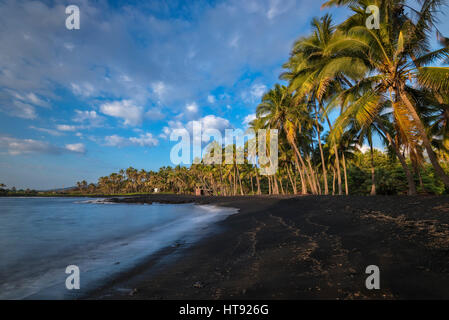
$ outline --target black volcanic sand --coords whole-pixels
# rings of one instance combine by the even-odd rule
[[[188,247],[170,263],[160,263],[173,248],[164,249],[137,268],[126,273],[101,289],[91,293],[89,299],[119,299],[449,299],[449,197],[423,196],[410,197],[402,196],[377,196],[373,197],[353,196],[284,196],[200,197],[168,195],[150,195],[116,199],[112,201],[135,203],[186,203],[211,204],[239,208],[240,212],[218,223],[219,231]],[[365,285],[365,270],[368,265],[377,265],[380,269],[380,290],[366,290]]]

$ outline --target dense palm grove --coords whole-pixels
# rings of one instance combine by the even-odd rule
[[[447,161],[449,154],[449,68],[443,66],[449,62],[449,39],[442,36],[435,27],[436,15],[444,4],[443,1],[419,1],[329,0],[324,6],[348,6],[353,14],[341,24],[335,26],[328,15],[312,21],[312,30],[310,34],[297,40],[280,78],[284,84],[277,84],[264,95],[256,111],[256,118],[250,125],[252,129],[277,129],[279,134],[279,167],[275,175],[261,176],[258,171],[257,160],[244,164],[195,164],[190,167],[163,167],[158,172],[129,169],[100,178],[97,185],[80,182],[77,186],[81,192],[115,194],[120,193],[153,192],[155,187],[161,192],[192,193],[198,188],[215,195],[272,194],[388,194],[444,193],[449,189],[449,177],[447,173]],[[366,13],[366,7],[374,4],[380,8],[380,29],[369,29],[364,25],[371,13]],[[439,50],[431,51],[430,41],[436,38],[442,46]],[[372,145],[377,139],[384,143],[385,150],[381,153]],[[367,149],[364,154],[358,149],[363,145]]]

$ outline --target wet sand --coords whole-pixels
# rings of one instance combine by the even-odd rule
[[[449,299],[449,197],[425,196],[408,197],[404,196],[378,196],[372,197],[354,196],[257,196],[221,197],[201,197],[174,195],[149,195],[116,199],[112,201],[135,203],[186,203],[211,204],[238,208],[240,212],[219,223],[215,233],[182,250],[175,248],[163,250],[138,267],[124,274],[87,297],[91,299],[435,299]],[[368,265],[377,265],[380,269],[380,290],[369,290],[365,288],[365,270]],[[168,253],[175,253],[167,263]]]

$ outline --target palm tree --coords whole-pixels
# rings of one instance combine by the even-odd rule
[[[331,57],[326,54],[327,50],[335,31],[330,15],[326,15],[320,19],[314,18],[311,23],[313,32],[311,36],[301,38],[295,42],[290,59],[284,66],[288,71],[281,74],[281,78],[289,81],[289,88],[294,94],[296,103],[306,98],[311,101],[316,99],[320,109],[315,111],[316,119],[316,125],[318,130],[318,120],[317,118],[318,112],[324,112],[323,102],[333,95],[335,91],[340,90],[341,83],[347,81],[341,73],[330,74],[328,69],[335,61],[335,57]],[[339,194],[342,194],[342,186],[340,168],[340,160],[336,145],[334,143],[333,147],[336,160],[337,178],[338,182]],[[332,131],[332,125],[326,113],[324,115],[329,126]],[[319,142],[322,163],[324,158],[321,145],[321,138]],[[327,183],[326,171],[324,169],[323,172]],[[325,167],[323,162],[323,168]]]
[[[284,132],[288,142],[294,151],[296,164],[301,177],[302,189],[303,194],[307,193],[306,177],[312,190],[315,193],[309,170],[308,170],[296,141],[299,132],[307,132],[301,128],[311,122],[305,103],[299,106],[293,107],[292,100],[292,96],[287,87],[276,84],[273,89],[267,92],[262,99],[262,103],[258,105],[256,112],[257,117],[262,125],[266,128],[276,129],[280,132]],[[306,136],[303,133],[302,137]]]
[[[430,63],[449,57],[449,50],[447,46],[435,51],[429,51],[428,46],[429,39],[428,32],[434,27],[435,13],[443,2],[434,0],[422,1],[421,8],[412,12],[417,19],[411,19],[411,14],[404,11],[404,7],[409,7],[407,1],[376,1],[381,10],[379,29],[368,29],[363,25],[367,17],[364,10],[369,1],[332,0],[327,2],[325,6],[350,4],[355,14],[342,24],[330,44],[327,52],[328,56],[337,58],[328,67],[328,74],[320,76],[321,80],[328,76],[342,73],[347,75],[357,82],[347,90],[358,90],[362,87],[369,88],[347,111],[343,117],[347,120],[352,117],[356,117],[359,122],[372,121],[382,110],[386,98],[391,100],[395,116],[395,121],[401,126],[401,121],[409,116],[413,121],[411,128],[401,127],[404,132],[410,132],[416,130],[425,148],[430,161],[436,173],[447,187],[449,187],[449,177],[441,168],[422,120],[418,112],[418,106],[413,94],[413,85],[418,85],[422,88],[438,96],[445,96],[449,91],[449,68],[445,67],[425,66]]]

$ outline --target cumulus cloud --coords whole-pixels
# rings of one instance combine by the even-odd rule
[[[15,90],[8,89],[0,89],[0,110],[12,116],[21,118],[26,119],[34,119],[38,117],[35,107],[39,107],[50,108],[50,104],[39,97],[35,93],[31,92],[25,93],[27,92],[20,93]],[[0,76],[1,79],[1,73]]]
[[[66,143],[65,148],[69,151],[77,153],[81,153],[84,154],[86,152],[85,145],[82,143],[76,143],[74,144],[67,144]]]
[[[166,98],[169,90],[168,86],[163,82],[162,81],[158,81],[151,84],[151,86],[152,90],[155,95],[157,99],[157,100],[162,101]]]
[[[134,146],[149,147],[153,147],[158,145],[158,139],[154,137],[151,133],[144,133],[136,137],[124,137],[116,135],[113,135],[105,137],[105,145],[109,146],[118,147]]]
[[[267,86],[262,84],[253,84],[251,88],[250,94],[253,99],[260,99],[267,90]]]
[[[73,83],[71,83],[71,88],[74,94],[79,95],[85,97],[89,97],[95,94],[95,88],[91,84],[87,82],[84,82],[79,84]]]
[[[198,123],[201,127],[203,133],[204,132],[210,130],[217,130],[222,133],[227,129],[233,128],[229,121],[230,120],[213,115],[208,115],[204,117],[197,120],[188,121],[187,123],[183,123],[180,121],[169,121],[167,126],[163,127],[162,131],[160,135],[161,138],[169,138],[171,133],[175,130],[187,130],[192,136],[193,132],[193,128],[194,122]]]
[[[263,84],[259,83],[253,83],[248,89],[243,91],[241,95],[242,100],[246,103],[255,103],[259,102],[262,97],[267,90],[267,86]]]
[[[249,125],[250,122],[256,119],[256,115],[253,113],[254,114],[250,114],[245,117],[242,123],[244,124],[242,125]]]
[[[123,119],[125,125],[131,125],[133,126],[138,125],[142,122],[143,114],[143,109],[141,106],[137,106],[132,100],[123,100],[119,101],[116,101],[105,103],[100,106],[100,110],[103,114],[118,118]]]
[[[93,110],[89,111],[87,110],[83,111],[79,110],[75,110],[75,116],[73,119],[73,121],[81,123],[85,123],[90,127],[96,127],[100,126],[104,122],[104,118],[95,111]]]
[[[47,153],[56,154],[60,152],[59,148],[58,148],[47,143],[42,141],[31,139],[20,139],[4,136],[0,136],[0,148],[4,150],[11,155],[17,155],[35,153]]]
[[[85,153],[85,149],[84,145],[80,143],[76,144],[68,144],[63,147],[59,147],[48,143],[48,142],[32,139],[23,139],[15,138],[7,136],[0,136],[0,149],[5,150],[7,154],[15,156],[17,155],[36,154],[60,154],[66,152]]]
[[[196,102],[193,102],[186,105],[186,111],[192,113],[196,113],[198,110],[198,104],[197,106]]]

